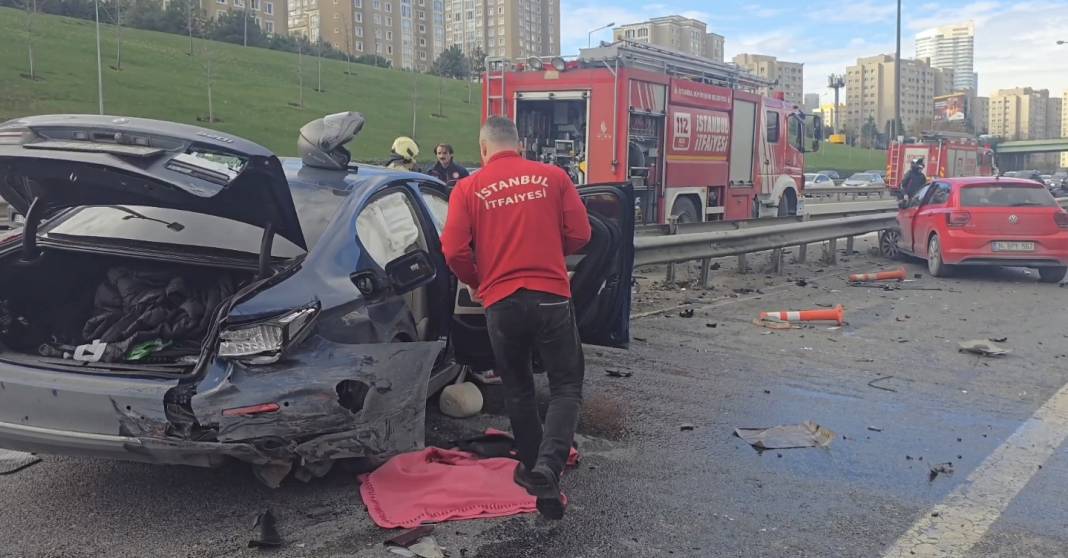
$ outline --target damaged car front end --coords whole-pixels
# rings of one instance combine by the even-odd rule
[[[376,191],[397,177],[343,171],[325,176],[294,161],[283,162],[259,145],[199,128],[142,119],[62,115],[27,118],[0,125],[0,194],[27,217],[23,230],[0,238],[0,447],[26,451],[211,467],[233,458],[249,463],[262,481],[275,487],[291,472],[304,479],[325,474],[336,459],[385,456],[418,448],[423,444],[427,395],[451,379],[458,367],[448,359],[442,317],[429,325],[417,323],[402,297],[417,288],[446,293],[450,287],[442,262],[418,249],[392,268],[376,265],[358,238],[354,216]]]

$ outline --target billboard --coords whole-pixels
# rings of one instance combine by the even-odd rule
[[[967,119],[968,99],[966,93],[956,93],[934,98],[934,122],[945,122],[964,123]]]

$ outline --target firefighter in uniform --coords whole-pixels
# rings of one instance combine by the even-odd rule
[[[898,195],[901,201],[906,205],[926,184],[927,180],[924,171],[924,159],[920,157],[913,160],[911,164],[910,169],[903,178],[899,186]]]
[[[487,325],[495,359],[495,371],[502,378],[520,462],[515,471],[514,480],[536,498],[538,512],[550,519],[562,519],[565,510],[558,483],[572,445],[581,405],[584,360],[573,308],[565,257],[578,251],[590,241],[591,229],[587,213],[574,183],[561,168],[520,158],[518,133],[512,120],[491,116],[481,129],[479,140],[483,166],[480,172],[459,182],[450,196],[449,211],[441,241],[447,263],[461,281],[473,288],[486,310]],[[535,398],[532,359],[535,348],[548,375],[551,394],[543,428]]]
[[[467,169],[455,163],[453,147],[449,144],[438,144],[435,148],[435,155],[437,159],[435,163],[426,173],[442,181],[449,185],[454,185],[459,179],[466,178],[469,174]]]

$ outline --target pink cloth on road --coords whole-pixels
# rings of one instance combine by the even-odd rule
[[[467,452],[430,447],[420,451],[398,455],[370,474],[362,476],[361,495],[374,522],[384,528],[412,528],[424,523],[452,520],[501,517],[536,511],[536,500],[512,480],[518,461],[508,458],[481,459]]]

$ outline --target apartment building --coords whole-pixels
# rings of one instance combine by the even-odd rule
[[[895,114],[895,59],[892,54],[857,59],[856,64],[847,68],[846,91],[848,106],[844,121],[846,128],[857,134],[869,117],[874,119],[880,131],[886,131]],[[944,88],[949,74],[945,71],[933,68],[923,60],[901,59],[901,116],[906,132],[919,132],[931,124],[933,117],[936,84]]]
[[[1062,97],[1061,122],[1060,137],[1064,138],[1068,138],[1068,90],[1065,90]],[[1060,168],[1068,168],[1068,152],[1060,153]]]
[[[803,63],[781,61],[773,56],[743,53],[735,56],[732,61],[737,65],[760,77],[776,82],[762,91],[764,95],[769,96],[776,91],[783,91],[786,100],[800,106],[803,102]]]
[[[445,47],[444,18],[444,0],[289,0],[289,24],[291,33],[307,36],[311,42],[323,41],[354,56],[367,55],[378,55],[390,60],[393,67],[427,72]]]
[[[989,133],[989,122],[990,98],[977,96],[969,99],[970,103],[969,107],[972,129],[977,134],[984,134]]]
[[[287,0],[199,0],[200,8],[208,19],[213,20],[220,14],[235,11],[239,12],[246,9],[263,31],[268,34],[286,34],[288,31]],[[295,2],[301,0],[289,0]]]
[[[803,107],[806,112],[812,112],[819,109],[820,107],[821,98],[819,93],[809,93],[804,95],[804,100]]]
[[[627,40],[643,42],[720,62],[724,62],[724,37],[707,31],[707,24],[698,20],[677,15],[654,18],[644,22],[618,26],[613,29],[613,37],[614,41]],[[802,102],[799,95],[797,102]]]
[[[533,56],[545,57],[560,55],[560,0],[446,0],[445,36],[447,45],[460,45],[465,53],[472,56],[477,50],[487,56],[517,59]]]
[[[990,97],[989,120],[989,133],[1007,141],[1051,138],[1049,127],[1051,120],[1048,116],[1050,107],[1049,90],[1037,90],[1029,87],[999,90]]]

